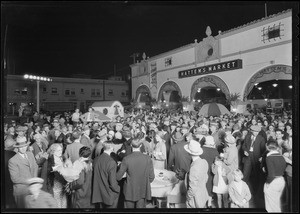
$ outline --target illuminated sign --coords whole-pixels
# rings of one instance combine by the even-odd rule
[[[231,70],[240,69],[242,68],[242,60],[240,59],[236,59],[238,60],[234,60],[220,63],[216,64],[209,65],[196,68],[194,68],[178,72],[178,77],[180,78],[184,78],[188,77],[201,75],[219,72]]]

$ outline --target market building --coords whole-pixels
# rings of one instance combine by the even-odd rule
[[[113,101],[117,100],[123,103],[128,103],[130,100],[129,87],[128,83],[117,77],[106,80],[98,79],[51,77],[53,81],[49,82],[40,81],[39,86],[39,92],[40,110],[53,112],[58,111],[73,111],[77,106],[82,111],[87,111],[87,108],[97,101]],[[6,92],[7,96],[6,111],[8,115],[16,115],[21,104],[26,104],[31,105],[35,110],[37,101],[37,84],[35,80],[24,79],[24,76],[18,75],[7,75],[5,80],[6,82]]]
[[[215,37],[212,32],[218,29],[212,29],[208,26],[206,30],[207,37],[202,39],[199,43],[196,38],[193,43],[178,48],[152,57],[148,57],[144,54],[141,61],[131,65],[132,85],[132,97],[136,99],[142,94],[148,94],[157,101],[161,101],[173,94],[182,98],[185,97],[189,100],[196,101],[202,99],[200,95],[204,91],[211,94],[211,98],[216,97],[221,99],[213,101],[229,100],[231,94],[238,93],[243,101],[254,99],[258,99],[250,95],[255,90],[265,90],[259,85],[265,82],[271,81],[288,81],[288,85],[291,89],[292,80],[292,10],[288,10],[280,13],[263,18],[223,32],[219,31]],[[269,98],[267,91],[262,98]],[[208,91],[213,89],[215,94]],[[287,103],[292,99],[286,99]]]

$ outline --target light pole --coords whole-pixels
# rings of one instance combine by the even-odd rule
[[[36,108],[38,113],[39,113],[40,107],[40,103],[39,98],[40,90],[39,85],[40,87],[40,81],[45,81],[49,82],[53,80],[52,79],[47,77],[43,77],[32,75],[25,74],[24,77],[25,79],[36,80],[37,84],[37,104]]]

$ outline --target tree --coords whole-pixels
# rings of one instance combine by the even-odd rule
[[[240,94],[238,93],[230,93],[229,99],[227,99],[228,106],[229,105],[233,107],[236,107],[238,103],[240,100]]]

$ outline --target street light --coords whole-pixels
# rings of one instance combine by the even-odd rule
[[[37,108],[36,106],[38,114],[40,109],[39,108],[40,103],[38,102],[40,102],[39,99],[39,92],[40,94],[39,89],[40,89],[39,86],[40,81],[47,81],[49,82],[53,80],[50,78],[43,77],[32,75],[25,74],[24,77],[25,79],[36,80],[37,84]]]

